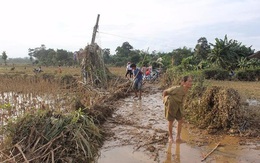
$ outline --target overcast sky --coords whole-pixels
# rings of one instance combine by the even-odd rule
[[[229,39],[237,40],[248,47],[252,45],[252,49],[256,51],[260,51],[260,11],[259,13],[260,0],[127,0],[129,1],[121,0],[0,0],[0,56],[5,50],[9,58],[28,57],[28,49],[39,47],[43,44],[49,49],[62,49],[73,52],[85,47],[91,41],[93,29],[97,19],[97,15],[100,14],[99,25],[99,31],[96,38],[96,43],[103,48],[109,48],[113,55],[116,48],[126,41],[130,43],[135,49],[146,50],[149,48],[149,52],[155,51],[159,52],[170,52],[174,49],[185,46],[193,49],[200,37],[206,37],[209,43],[215,43],[215,38],[223,39],[226,33]]]

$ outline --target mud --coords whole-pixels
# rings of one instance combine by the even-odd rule
[[[197,127],[187,123],[185,123],[182,131],[182,137],[187,143],[177,143],[169,144],[167,141],[167,122],[164,117],[164,110],[162,100],[162,90],[153,85],[146,84],[144,88],[144,92],[142,100],[134,99],[132,94],[128,97],[119,101],[114,105],[118,107],[112,116],[104,125],[104,129],[108,134],[105,142],[101,150],[101,154],[98,160],[99,163],[122,163],[120,162],[129,163],[150,163],[154,162],[163,163],[179,162],[188,163],[194,163],[199,162],[216,147],[219,142],[220,144],[203,162],[224,162],[228,163],[247,162],[251,163],[258,162],[260,157],[259,156],[260,142],[259,138],[249,139],[227,135],[208,135],[205,131],[197,129]],[[176,133],[176,123],[174,123],[174,137]]]

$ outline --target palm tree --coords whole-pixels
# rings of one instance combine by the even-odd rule
[[[207,59],[216,66],[217,66],[224,69],[228,69],[236,67],[237,63],[237,61],[239,58],[237,51],[238,51],[241,45],[241,43],[239,43],[235,40],[232,40],[232,39],[228,41],[227,36],[226,34],[224,40],[216,38],[215,41],[216,41],[215,45],[210,43],[211,46],[213,46],[213,48]]]
[[[217,42],[214,44],[209,44],[214,47],[213,48],[207,59],[209,61],[215,65],[221,68],[226,69],[234,69],[238,68],[238,64],[239,60],[243,57],[247,57],[254,52],[251,50],[251,46],[249,47],[247,47],[241,43],[235,40],[228,40],[226,34],[224,40],[216,38],[215,41]]]
[[[241,57],[239,61],[238,62],[238,67],[242,69],[245,69],[249,67],[249,64],[247,63],[249,63],[247,59],[248,58]]]

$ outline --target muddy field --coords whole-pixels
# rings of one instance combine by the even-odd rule
[[[142,99],[138,100],[133,98],[133,93],[130,93],[130,96],[115,103],[117,109],[104,125],[104,130],[109,133],[103,146],[101,151],[101,155],[98,161],[100,163],[122,162],[127,163],[136,163],[143,162],[147,163],[156,162],[162,163],[181,162],[201,162],[201,160],[215,148],[217,149],[204,160],[206,162],[226,162],[230,163],[243,162],[249,162],[251,163],[258,162],[259,158],[260,141],[259,138],[248,138],[222,134],[209,135],[205,130],[201,130],[191,124],[185,123],[182,133],[182,138],[188,142],[180,144],[169,144],[167,141],[167,122],[164,118],[164,110],[162,100],[162,91],[158,86],[146,84],[144,87],[144,95]],[[256,107],[260,108],[259,103]],[[176,122],[174,126],[176,127]]]
[[[23,108],[27,106],[34,108],[57,110],[63,112],[85,107],[87,111],[94,109],[93,115],[102,123],[102,128],[105,140],[100,152],[99,163],[122,162],[128,163],[151,162],[200,162],[204,157],[206,162],[257,162],[259,157],[260,142],[259,137],[251,135],[258,135],[257,130],[241,136],[238,134],[232,134],[232,130],[227,134],[208,134],[208,131],[200,129],[196,126],[186,123],[182,132],[182,136],[186,143],[178,144],[168,144],[167,139],[167,122],[164,118],[164,110],[162,100],[162,90],[159,85],[145,83],[144,88],[144,93],[141,100],[133,98],[133,93],[129,88],[129,81],[117,77],[112,80],[107,90],[82,85],[79,68],[62,68],[62,73],[58,73],[57,68],[44,68],[44,71],[53,74],[49,75],[34,74],[29,68],[21,67],[12,72],[6,68],[2,70],[3,74],[8,73],[14,77],[18,74],[22,75],[24,79],[14,80],[8,77],[5,85],[3,79],[2,84],[1,91],[5,92],[12,91],[17,92],[8,96],[2,92],[3,104],[7,102],[17,103],[19,107]],[[225,81],[221,82],[215,81],[207,81],[212,85],[223,85],[237,90],[241,96],[242,104],[256,113],[254,117],[259,117],[260,99],[259,82],[235,82]],[[112,68],[112,72],[120,76],[124,76],[124,70],[121,68]],[[48,80],[52,77],[61,77],[61,81],[57,83]],[[55,99],[51,96],[45,96],[45,93],[52,94],[60,94],[59,99]],[[19,94],[30,93],[30,96],[24,96],[25,102],[21,101]],[[53,154],[52,147],[48,147],[50,158]],[[66,81],[73,79],[73,84],[66,84]],[[39,145],[39,149],[43,149],[37,141],[33,148]],[[35,140],[42,136],[42,134],[34,137]],[[34,77],[32,81],[29,77],[28,74]],[[28,149],[24,149],[20,154],[22,154]],[[45,99],[37,95],[44,95]],[[50,104],[51,100],[55,100],[55,102]],[[252,126],[257,126],[257,124],[249,124]],[[23,82],[27,78],[29,82]],[[72,97],[78,100],[71,100]],[[19,137],[22,142],[23,137]],[[13,112],[9,109],[10,114]],[[57,134],[56,138],[60,138]],[[53,143],[54,147],[57,143]],[[213,153],[209,153],[214,149]],[[29,154],[25,158],[31,155]]]

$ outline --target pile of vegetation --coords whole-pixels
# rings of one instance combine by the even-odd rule
[[[249,112],[249,111],[241,102],[239,93],[235,90],[231,88],[227,88],[216,86],[205,86],[200,83],[196,83],[192,90],[186,99],[184,106],[188,121],[202,129],[206,129],[210,133],[223,133],[238,134],[241,136],[259,136],[260,127],[259,126],[259,120],[251,118],[255,116],[253,112]]]
[[[49,111],[39,111],[33,114],[29,113],[20,118],[16,119],[14,122],[9,121],[8,125],[4,127],[4,135],[7,139],[4,144],[5,148],[2,152],[3,156],[1,161],[10,162],[71,162],[72,160],[76,162],[89,162],[94,160],[98,153],[98,149],[102,144],[102,139],[101,132],[98,127],[94,124],[93,119],[79,110],[68,114],[59,114]]]
[[[111,116],[115,108],[114,101],[127,96],[126,93],[131,84],[120,78],[115,78],[110,81],[113,85],[113,88],[109,93],[108,90],[104,90],[87,85],[77,83],[73,77],[68,75],[62,76],[58,79],[44,75],[42,76],[27,76],[22,80],[17,76],[12,76],[11,81],[20,81],[19,86],[14,82],[15,90],[20,90],[25,93],[27,86],[44,86],[44,90],[48,92],[49,83],[52,83],[51,86],[56,88],[55,92],[64,92],[72,98],[66,103],[71,107],[68,109],[63,109],[57,108],[57,110],[44,107],[38,110],[33,108],[29,109],[26,109],[26,113],[15,116],[10,116],[8,121],[1,129],[0,135],[3,135],[4,141],[0,143],[2,147],[0,161],[3,162],[95,162],[99,155],[99,150],[104,140],[105,135],[100,126],[105,122],[106,118]],[[13,84],[9,80],[9,76],[5,76],[5,80],[6,84]],[[0,108],[3,109],[8,109],[9,113],[10,113],[16,109],[11,107],[7,108]],[[18,88],[20,85],[24,88]]]
[[[206,129],[210,133],[223,133],[238,134],[241,136],[250,136],[255,137],[260,136],[260,122],[258,118],[260,114],[259,110],[252,108],[248,107],[248,104],[241,101],[241,97],[239,93],[232,88],[223,87],[219,86],[211,86],[205,84],[205,76],[209,76],[213,77],[218,80],[225,80],[228,76],[228,71],[217,71],[217,69],[214,69],[206,71],[186,71],[184,72],[179,69],[179,67],[174,67],[167,70],[162,81],[164,86],[168,87],[172,85],[178,85],[180,80],[184,75],[188,75],[192,74],[193,78],[193,88],[189,93],[184,103],[184,107],[186,114],[186,118],[190,123],[195,125],[202,129]],[[256,70],[252,72],[258,72],[257,68]]]

